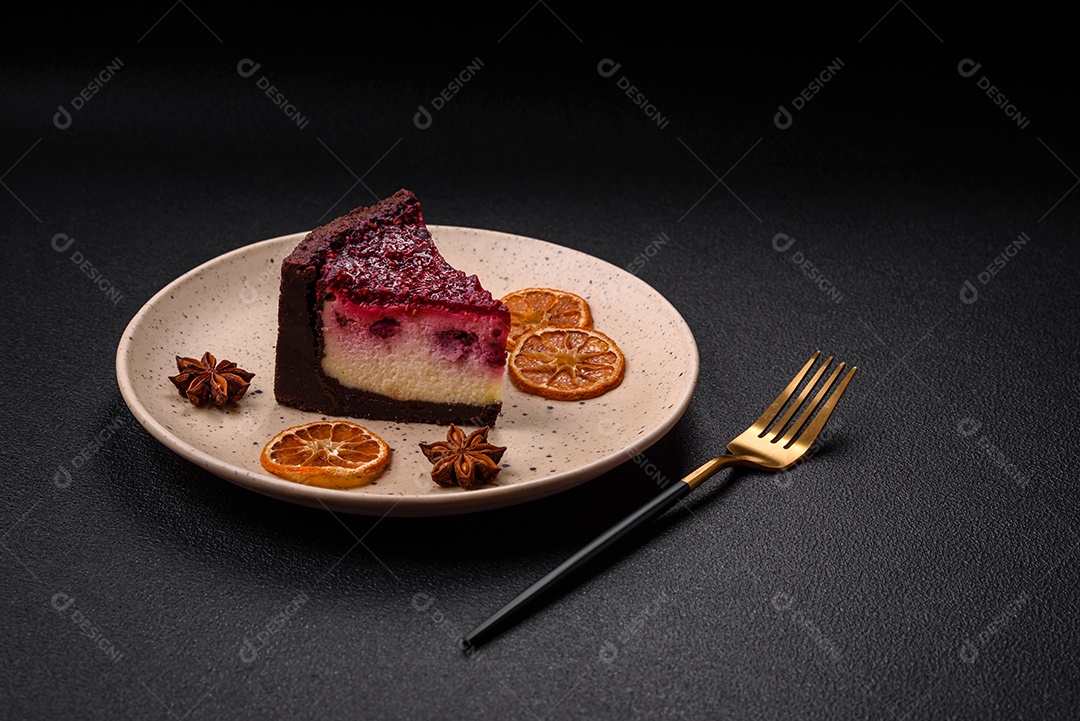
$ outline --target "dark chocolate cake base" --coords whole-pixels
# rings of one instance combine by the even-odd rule
[[[277,402],[302,410],[316,412],[328,415],[405,422],[418,422],[447,425],[493,426],[500,412],[501,403],[480,406],[397,400],[388,397],[343,386],[334,379],[322,376],[329,393],[313,403],[311,398],[284,398],[278,393]]]

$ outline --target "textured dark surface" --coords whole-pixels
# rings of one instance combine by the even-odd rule
[[[808,719],[1073,718],[1080,699],[1076,442],[1077,175],[1070,22],[1029,9],[948,17],[908,4],[791,16],[770,6],[713,21],[676,12],[589,18],[552,3],[502,9],[496,15],[411,17],[405,34],[399,9],[366,15],[358,38],[326,32],[350,20],[317,7],[229,16],[181,2],[106,28],[90,13],[19,23],[2,65],[2,327],[10,368],[0,391],[4,433],[0,519],[3,632],[0,716],[8,718],[559,718],[647,717]],[[117,392],[112,355],[125,324],[157,289],[202,261],[257,240],[302,230],[405,186],[423,199],[427,222],[509,230],[580,249],[637,272],[682,311],[702,349],[701,382],[688,414],[646,457],[564,494],[510,509],[457,518],[393,520],[335,516],[257,496],[209,475],[160,446],[130,416]],[[654,492],[721,450],[816,347],[861,366],[820,454],[782,477],[738,471],[717,477],[591,577],[470,659],[457,652],[455,638]],[[781,130],[772,118],[839,57],[841,68]],[[1019,126],[978,85],[985,76],[1030,122]],[[116,58],[123,64],[79,109],[71,100]],[[266,77],[303,116],[290,119],[259,86]],[[659,110],[660,125],[618,86],[625,77]],[[62,103],[71,117],[66,129],[52,122]],[[965,280],[979,292],[975,303],[962,302]],[[997,273],[978,276],[1007,252]]]

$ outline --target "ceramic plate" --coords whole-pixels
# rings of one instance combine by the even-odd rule
[[[445,439],[445,427],[366,420],[359,421],[386,440],[393,452],[391,466],[373,483],[353,490],[334,490],[304,486],[275,477],[260,466],[259,455],[266,442],[284,428],[326,417],[276,404],[273,388],[280,262],[306,234],[300,233],[262,241],[221,255],[176,279],[146,303],[126,328],[117,351],[117,376],[122,395],[135,417],[155,438],[186,459],[235,484],[285,501],[367,515],[420,516],[457,514],[508,506],[561,491],[595,477],[632,458],[663,436],[686,411],[698,379],[699,361],[695,339],[681,315],[657,291],[632,274],[590,255],[540,240],[493,231],[447,226],[429,226],[438,247],[451,265],[478,276],[495,297],[526,287],[555,287],[575,292],[589,300],[596,328],[616,340],[626,357],[626,377],[619,387],[599,397],[581,402],[553,401],[520,392],[506,380],[503,410],[489,440],[507,448],[496,484],[469,491],[439,487],[430,480],[430,466],[417,444]],[[175,355],[199,357],[206,351],[256,374],[249,390],[235,408],[194,407],[181,397],[166,377],[176,373]]]

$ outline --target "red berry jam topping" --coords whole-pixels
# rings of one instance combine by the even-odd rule
[[[359,304],[436,306],[447,310],[507,314],[503,305],[483,288],[475,275],[469,276],[449,264],[438,251],[422,219],[419,202],[410,194],[409,198],[398,200],[396,208],[380,208],[381,212],[365,217],[356,217],[354,226],[347,231],[345,243],[337,249],[328,250],[317,287],[320,300],[331,293]],[[372,333],[392,335],[395,329],[372,329]]]

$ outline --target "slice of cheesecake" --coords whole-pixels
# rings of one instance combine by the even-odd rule
[[[331,415],[438,424],[493,425],[500,411],[510,317],[507,308],[482,287],[478,279],[452,267],[438,251],[422,218],[420,203],[410,191],[402,190],[372,207],[356,209],[309,233],[282,263],[274,395],[281,404]]]

